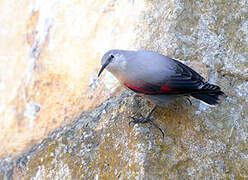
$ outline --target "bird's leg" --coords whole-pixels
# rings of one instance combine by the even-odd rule
[[[162,129],[156,124],[155,124],[151,118],[150,118],[152,114],[155,110],[157,107],[157,105],[154,105],[152,109],[147,115],[148,116],[144,117],[141,115],[142,118],[141,119],[131,116],[131,117],[133,120],[129,122],[129,127],[131,124],[132,123],[136,124],[141,123],[149,123],[155,127],[155,128],[159,129],[162,134],[162,135],[164,139],[164,133]]]
[[[129,125],[131,125],[131,123],[137,124],[138,123],[148,123],[150,121],[150,117],[155,110],[157,106],[155,105],[152,109],[147,115],[145,118],[144,116],[140,114],[141,118],[142,119],[137,118],[133,116],[129,117],[132,118],[133,120],[129,122]]]
[[[141,95],[134,94],[133,98],[136,105],[139,105],[140,104],[140,100],[139,102]]]
[[[136,94],[133,95],[134,99],[137,99],[143,96]]]

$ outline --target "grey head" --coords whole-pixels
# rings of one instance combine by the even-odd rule
[[[101,64],[102,66],[98,74],[98,78],[99,77],[105,68],[109,71],[119,79],[120,78],[120,74],[124,73],[125,75],[127,65],[127,61],[135,54],[135,51],[130,51],[122,50],[114,49],[116,50],[111,50],[105,53],[101,60]]]

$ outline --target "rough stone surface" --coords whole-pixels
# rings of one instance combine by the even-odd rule
[[[48,135],[52,131],[64,124],[68,123],[82,112],[92,109],[109,97],[114,88],[114,83],[107,83],[107,90],[104,85],[95,81],[97,72],[99,68],[99,60],[104,53],[108,50],[116,47],[125,49],[129,48],[133,48],[130,43],[134,37],[134,24],[137,20],[141,11],[136,8],[136,3],[127,1],[119,2],[106,0],[90,1],[69,1],[51,0],[47,1],[37,0],[33,1],[29,0],[19,0],[15,1],[0,1],[0,8],[0,123],[0,157],[14,156],[36,143]],[[112,79],[107,76],[106,81]],[[137,6],[142,9],[141,5]],[[130,12],[127,14],[123,12]]]
[[[248,76],[248,48],[247,44],[248,32],[248,0],[237,1],[233,0],[229,1],[216,1],[212,0],[206,1],[184,1],[178,0],[166,2],[157,0],[156,2],[152,1],[147,3],[147,7],[146,11],[143,15],[143,22],[138,24],[137,33],[143,36],[144,38],[138,38],[137,41],[141,49],[152,49],[166,54],[172,57],[178,58],[185,61],[192,60],[202,61],[204,63],[217,71],[221,71],[226,74],[247,80]]]
[[[162,179],[167,178],[171,179],[210,178],[216,179],[221,178],[230,178],[237,179],[247,177],[248,173],[247,168],[248,164],[247,147],[246,143],[247,139],[247,118],[240,119],[239,116],[247,117],[246,107],[242,108],[231,100],[231,97],[218,108],[210,108],[193,99],[193,106],[189,106],[189,103],[185,100],[179,100],[172,104],[167,108],[159,108],[154,115],[155,120],[165,131],[165,136],[163,140],[160,132],[149,125],[142,125],[128,126],[129,119],[128,116],[135,114],[135,112],[147,113],[151,107],[151,104],[136,98],[130,93],[122,93],[120,96],[107,100],[100,106],[90,113],[83,113],[79,118],[62,128],[52,134],[40,144],[34,147],[30,152],[19,158],[14,162],[3,161],[1,167],[15,167],[6,171],[2,171],[2,176],[12,175],[17,179],[23,178],[46,179],[80,179],[107,178],[114,179],[118,178],[123,179],[149,179],[153,178]],[[222,84],[229,84],[229,78],[223,78]],[[233,93],[233,100],[239,97]],[[243,87],[239,83],[234,88]]]
[[[14,159],[6,158],[0,161],[0,178],[29,179],[122,179],[248,179],[248,173],[248,63],[248,9],[248,0],[234,1],[211,0],[207,1],[186,1],[176,0],[162,1],[100,1],[93,5],[91,3],[66,4],[62,1],[51,1],[57,8],[58,14],[51,12],[56,17],[64,17],[43,22],[57,24],[49,37],[58,33],[53,40],[67,46],[61,47],[46,42],[44,48],[48,44],[55,49],[38,54],[34,47],[33,56],[39,58],[36,63],[41,64],[37,70],[35,78],[39,78],[43,75],[50,78],[35,82],[41,85],[36,87],[35,92],[58,80],[49,76],[45,73],[47,69],[62,79],[66,78],[66,86],[59,86],[60,81],[51,88],[61,87],[59,93],[49,94],[50,90],[45,91],[51,106],[44,104],[44,96],[40,97],[39,101],[29,97],[20,116],[28,118],[28,126],[32,122],[32,127],[37,129],[36,120],[41,116],[50,120],[52,113],[62,113],[55,121],[60,121],[65,117],[52,97],[59,99],[74,98],[75,92],[79,99],[66,107],[73,110],[75,116],[68,116],[68,121],[77,115],[76,119],[53,133],[40,144],[33,147],[31,151]],[[125,92],[117,86],[116,81],[111,74],[105,72],[99,81],[93,76],[86,74],[80,79],[76,79],[82,62],[88,69],[96,65],[94,60],[99,59],[101,53],[107,49],[112,48],[132,48],[154,50],[181,60],[193,67],[213,83],[220,85],[228,97],[219,107],[210,107],[192,98],[192,106],[185,100],[178,100],[166,108],[159,108],[153,115],[156,121],[165,132],[165,139],[162,138],[160,132],[149,125],[142,125],[128,126],[129,116],[139,112],[143,114],[147,113],[152,105],[143,100],[135,98],[132,93]],[[70,35],[64,33],[70,31],[64,27],[65,22],[69,23],[66,27],[70,29],[72,22],[74,29],[72,34],[82,29],[90,31],[98,29],[94,36],[87,36],[88,48],[84,49],[78,36],[70,39]],[[87,98],[78,95],[79,88],[88,87]],[[92,15],[89,22],[98,24],[90,30],[91,25],[86,26],[86,15]],[[82,57],[73,50],[79,46],[84,60],[72,60]],[[11,108],[7,111],[13,116],[20,110]],[[66,50],[63,60],[74,56],[71,61],[60,60],[61,54]],[[103,48],[99,46],[99,41],[111,43]],[[0,83],[4,81],[4,73],[0,73]],[[42,111],[45,107],[50,108],[54,106],[54,110]],[[85,56],[93,50],[98,53]],[[87,106],[86,102],[91,102],[93,106]],[[96,73],[97,68],[93,67],[92,72]],[[82,113],[82,109],[91,111]],[[63,15],[66,11],[70,15]],[[87,109],[83,106],[92,107]],[[86,101],[81,102],[81,98]],[[82,12],[86,13],[80,16]]]

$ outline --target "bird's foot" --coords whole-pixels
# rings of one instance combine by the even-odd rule
[[[156,128],[159,129],[162,134],[162,135],[164,139],[164,133],[162,129],[155,123],[152,121],[154,120],[148,117],[145,117],[140,114],[141,118],[137,118],[136,116],[130,116],[130,118],[134,119],[129,122],[129,127],[133,122],[133,124],[137,124],[142,123],[140,124],[149,123],[152,125]]]
[[[138,115],[142,117],[141,118],[137,118],[137,116],[129,116],[129,118],[134,119],[129,122],[129,126],[132,124],[130,123],[136,124],[143,123],[141,124],[146,123],[148,122],[147,118],[146,118],[141,114]]]

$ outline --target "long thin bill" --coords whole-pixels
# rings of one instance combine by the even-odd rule
[[[109,63],[104,63],[106,64],[103,64],[98,74],[98,78],[100,76],[103,71]]]
[[[112,55],[108,57],[108,58],[102,66],[98,74],[98,78],[100,76],[102,72],[107,66],[111,61],[111,59],[114,57]]]

